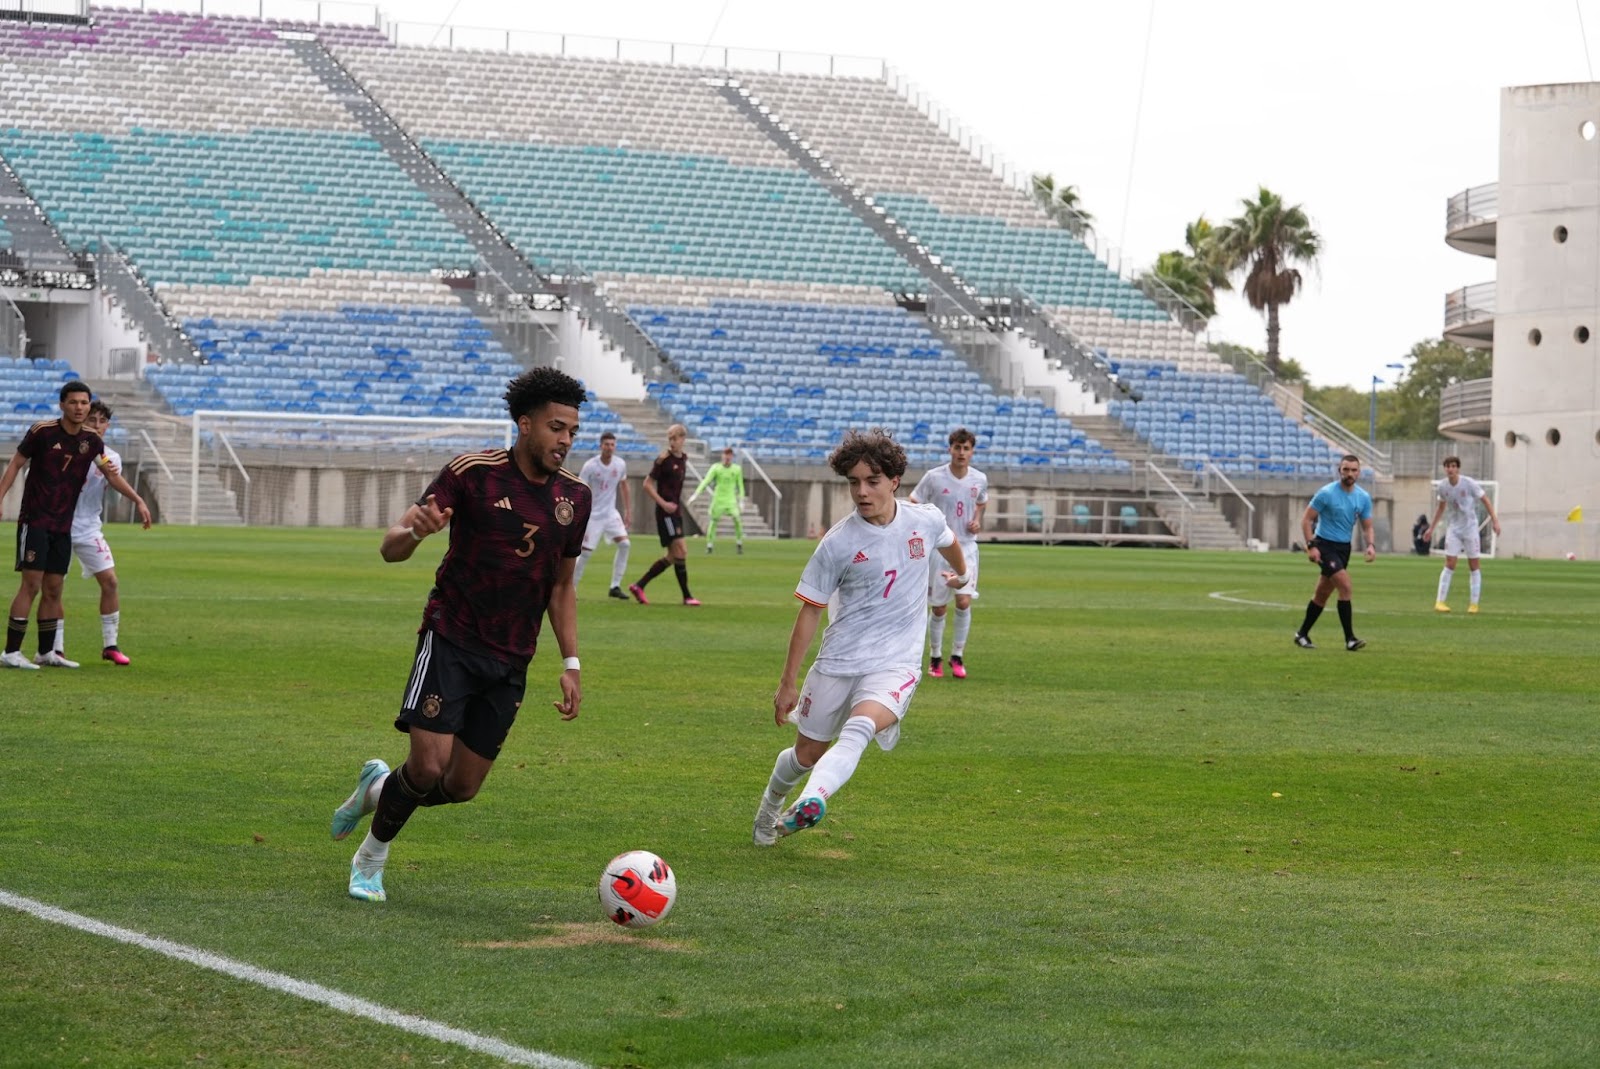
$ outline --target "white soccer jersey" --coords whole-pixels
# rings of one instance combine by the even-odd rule
[[[926,595],[930,572],[945,569],[936,549],[951,545],[956,540],[938,507],[900,500],[893,520],[883,527],[868,522],[854,512],[834,525],[818,544],[795,589],[796,596],[812,604],[829,606],[829,618],[813,668],[830,675],[855,676],[895,666],[919,667],[922,659],[928,612]]]
[[[592,492],[591,523],[609,517],[610,513],[617,511],[616,498],[618,489],[626,480],[626,464],[622,457],[614,454],[609,464],[603,463],[598,455],[590,458],[582,467],[579,474],[580,479],[590,487]]]
[[[1436,499],[1445,503],[1446,507],[1443,521],[1447,531],[1464,532],[1478,530],[1477,502],[1487,495],[1478,482],[1468,476],[1461,476],[1453,487],[1447,478],[1437,483]]]
[[[965,477],[955,478],[948,463],[929,470],[918,483],[911,495],[919,502],[936,505],[943,513],[948,524],[965,549],[976,543],[976,536],[968,530],[968,524],[975,518],[977,506],[986,504],[988,499],[986,474],[970,466]]]
[[[102,514],[107,480],[98,465],[92,465],[77,501],[72,523],[70,536],[73,543],[91,542],[102,537]],[[105,447],[104,454],[120,474],[122,466],[122,457],[110,447]]]

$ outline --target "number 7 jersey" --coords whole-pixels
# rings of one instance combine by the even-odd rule
[[[925,642],[928,608],[927,593],[930,577],[948,569],[936,550],[954,543],[955,537],[938,506],[898,500],[895,517],[884,527],[867,522],[855,511],[834,525],[819,542],[795,589],[795,596],[810,604],[829,607],[829,620],[813,667],[831,676],[854,676],[890,667],[920,667]]]

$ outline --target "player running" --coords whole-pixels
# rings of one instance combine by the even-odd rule
[[[948,565],[941,578],[953,588],[969,581],[962,548],[937,507],[895,499],[907,463],[904,449],[881,430],[864,434],[851,430],[829,458],[829,466],[848,481],[855,510],[832,527],[818,543],[794,591],[801,602],[773,703],[775,723],[796,725],[795,744],[779,753],[754,821],[753,840],[757,846],[772,846],[778,838],[813,826],[824,817],[829,799],[849,780],[869,742],[876,737],[881,749],[891,750],[898,741],[900,723],[918,683],[927,617],[927,585],[934,568],[934,550]],[[830,617],[818,653],[801,687],[795,682],[826,607]],[[784,810],[786,794],[809,772],[809,778],[796,803]]]
[[[977,540],[988,500],[988,480],[986,474],[970,465],[976,443],[975,436],[963,426],[950,433],[948,440],[951,461],[927,471],[910,496],[911,501],[932,504],[939,507],[960,542],[967,563],[970,582],[955,590],[937,581],[930,582],[929,592],[932,614],[929,624],[930,677],[943,677],[942,657],[943,637],[948,606],[953,596],[955,604],[950,673],[957,679],[965,678],[964,652],[971,625],[971,603],[978,595],[979,553]]]

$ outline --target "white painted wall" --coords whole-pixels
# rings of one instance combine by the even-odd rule
[[[1491,425],[1495,451],[1495,473],[1501,485],[1498,507],[1504,529],[1500,553],[1546,558],[1582,551],[1583,532],[1565,518],[1579,505],[1590,519],[1600,516],[1600,83],[1512,87],[1502,90],[1496,267],[1497,280]],[[1565,228],[1565,240],[1557,240],[1558,228]]]
[[[560,313],[557,328],[561,351],[560,366],[563,371],[578,378],[600,398],[610,399],[642,400],[645,396],[645,380],[620,353],[606,347],[601,334],[581,321],[576,312],[569,308]]]
[[[1093,392],[1083,390],[1082,385],[1066,371],[1053,367],[1054,361],[1047,360],[1042,347],[1025,335],[1012,331],[1002,337],[1002,348],[1023,385],[1027,387],[1044,387],[1055,391],[1055,401],[1046,400],[1062,415],[1105,414],[1107,407],[1104,401],[1096,402]]]

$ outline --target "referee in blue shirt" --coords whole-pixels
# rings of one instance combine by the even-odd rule
[[[1309,560],[1319,566],[1321,574],[1301,625],[1294,637],[1295,645],[1307,649],[1315,648],[1309,636],[1331,593],[1338,591],[1337,609],[1348,652],[1364,648],[1365,642],[1354,634],[1351,583],[1348,566],[1352,551],[1352,537],[1356,521],[1360,519],[1365,545],[1365,558],[1368,563],[1375,561],[1371,495],[1357,484],[1361,470],[1360,460],[1355,455],[1344,455],[1339,466],[1339,479],[1322,487],[1314,496],[1303,514],[1301,524]]]

